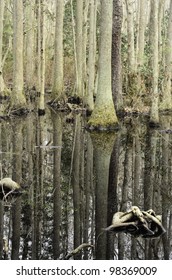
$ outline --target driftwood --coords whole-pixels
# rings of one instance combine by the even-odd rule
[[[94,246],[86,243],[84,243],[80,245],[75,249],[68,254],[65,258],[65,260],[68,260],[69,259],[80,252],[82,249],[89,248],[94,248]]]
[[[9,195],[11,194],[15,195],[20,193],[21,188],[19,184],[14,181],[10,178],[4,178],[0,180],[0,199],[6,200]]]
[[[161,216],[156,215],[154,211],[152,210],[145,211],[141,211],[137,206],[133,206],[130,212],[118,212],[114,214],[111,225],[104,230],[108,231],[112,231],[116,233],[121,232],[129,233],[130,234],[135,237],[141,236],[144,238],[154,238],[158,237],[165,232],[165,230],[161,222]]]

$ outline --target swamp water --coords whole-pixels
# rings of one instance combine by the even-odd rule
[[[161,117],[161,127],[157,129],[150,129],[146,121],[138,117],[126,118],[120,130],[114,133],[90,133],[85,130],[85,119],[79,115],[69,116],[53,113],[48,111],[45,116],[30,115],[25,118],[14,118],[10,120],[0,120],[0,166],[1,178],[10,177],[22,186],[22,194],[16,197],[11,196],[0,200],[0,259],[7,259],[102,259],[172,259],[172,133],[171,129],[172,118],[168,116]],[[162,223],[167,232],[160,237],[155,239],[136,238],[124,233],[105,232],[104,229],[111,224],[113,214],[118,211],[129,211],[134,204],[143,210],[153,209],[157,214],[162,215]],[[82,249],[73,255],[74,248],[78,248],[83,243]]]

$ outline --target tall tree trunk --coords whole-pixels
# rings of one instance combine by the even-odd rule
[[[118,125],[118,121],[115,110],[112,97],[111,80],[111,60],[112,38],[112,0],[101,0],[101,16],[100,39],[99,57],[98,72],[98,88],[96,98],[95,106],[91,116],[88,122],[88,126],[92,129],[107,129],[116,128]]]
[[[147,4],[145,0],[140,0],[140,7],[139,26],[138,38],[137,59],[137,67],[139,71],[143,66],[144,60],[144,55],[145,37],[146,20]]]
[[[128,61],[129,75],[135,73],[136,68],[135,57],[134,37],[134,27],[133,10],[133,0],[124,0],[126,1],[127,15],[127,26],[128,44]]]
[[[122,24],[123,12],[122,1],[120,0],[113,0],[113,18],[112,39],[112,91],[115,108],[117,113],[123,111],[122,86],[122,77],[121,56],[121,34]]]
[[[171,88],[172,68],[172,0],[170,2],[169,18],[168,20],[167,37],[165,51],[165,69],[163,85],[163,89],[162,102],[160,105],[160,109],[163,110],[171,110],[172,108]]]
[[[159,71],[158,62],[158,13],[159,1],[157,0],[151,0],[151,5],[150,24],[150,45],[151,59],[150,63],[151,67],[152,75],[151,81],[152,79],[151,93],[152,105],[151,103],[150,121],[150,125],[155,126],[159,124],[159,116],[158,107],[159,101],[158,82]]]
[[[95,50],[96,38],[96,16],[97,10],[96,12],[97,6],[97,0],[90,0],[90,9],[89,28],[89,45],[88,64],[88,71],[89,75],[88,80],[88,88],[86,104],[88,111],[88,112],[92,112],[94,108],[94,100],[93,100],[95,88],[95,64],[96,54]]]
[[[26,50],[26,75],[25,79],[26,81],[26,85],[29,90],[33,88],[35,86],[35,82],[36,82],[34,78],[35,70],[35,64],[34,39],[35,17],[34,19],[35,11],[35,0],[31,1],[32,0],[29,0],[26,7]]]
[[[42,115],[45,113],[45,100],[44,102],[45,96],[45,3],[44,1],[46,0],[40,0],[40,22],[39,20],[40,26],[40,69],[41,85],[40,90],[39,107],[38,112],[41,116]]]
[[[82,72],[83,68],[83,46],[82,42],[83,38],[83,0],[76,0],[76,77],[76,93],[79,97],[83,98],[83,76]]]
[[[0,0],[0,95],[3,96],[4,94],[4,90],[5,88],[3,76],[2,65],[2,54],[3,38],[3,27],[4,11],[4,0]]]
[[[13,82],[12,103],[12,107],[17,108],[25,107],[26,105],[26,100],[23,91],[24,90],[23,85],[23,1],[21,0],[13,0]]]
[[[64,9],[64,1],[62,0],[56,0],[56,16],[55,35],[55,43],[54,60],[54,64],[53,81],[52,96],[54,100],[58,100],[58,99],[62,98],[63,88],[64,88],[63,61],[63,29]]]

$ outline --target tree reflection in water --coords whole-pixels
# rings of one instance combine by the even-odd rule
[[[148,127],[146,121],[136,118],[126,119],[120,131],[111,134],[103,132],[98,134],[87,132],[84,128],[84,118],[79,115],[74,116],[73,122],[69,122],[69,118],[62,114],[49,114],[39,117],[33,114],[24,119],[3,120],[0,124],[1,133],[0,164],[1,178],[9,177],[22,186],[22,194],[18,197],[8,197],[0,200],[0,259],[7,259],[133,259],[172,259],[171,244],[171,235],[172,213],[171,205],[172,199],[172,188],[171,183],[172,171],[171,167],[172,141],[170,127],[171,119],[167,116],[161,118],[161,128],[153,130]],[[103,230],[111,225],[113,215],[117,212],[128,212],[133,205],[139,206],[143,214],[149,209],[153,209],[156,215],[162,215],[162,224],[167,232],[157,238],[143,238],[142,236],[119,232],[111,232]]]

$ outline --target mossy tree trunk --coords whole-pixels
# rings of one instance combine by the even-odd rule
[[[55,42],[54,61],[54,65],[53,80],[52,97],[54,100],[58,100],[62,98],[63,88],[64,88],[63,61],[63,28],[64,8],[64,1],[62,0],[56,0],[56,16],[55,35]]]
[[[118,120],[116,114],[112,97],[111,80],[111,61],[112,39],[112,0],[101,0],[101,16],[100,39],[99,55],[98,70],[98,86],[95,105],[94,109],[90,118],[88,122],[88,127],[91,129],[115,129],[118,125]]]
[[[21,0],[13,0],[13,81],[12,102],[12,108],[16,108],[17,109],[26,107],[26,100],[23,90],[24,92],[23,83],[23,1]]]

